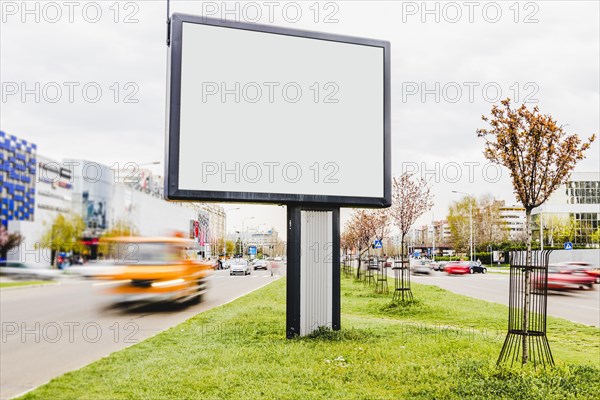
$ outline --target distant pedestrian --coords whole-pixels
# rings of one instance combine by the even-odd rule
[[[274,260],[269,262],[269,268],[271,272],[271,276],[274,276],[275,272],[276,273],[279,275],[281,275],[280,270],[281,266],[279,262],[280,261],[274,261]]]

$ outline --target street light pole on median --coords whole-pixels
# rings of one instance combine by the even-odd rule
[[[244,251],[246,235],[245,226],[245,222],[246,220],[255,219],[255,217],[248,217],[242,220],[242,258],[244,257],[245,249]]]
[[[472,196],[468,193],[456,191],[451,191],[454,193],[461,194],[465,195],[469,197],[469,210],[470,230],[470,261],[473,261],[473,231],[472,210],[472,202],[471,198]]]
[[[230,208],[224,209],[224,215],[225,233],[224,237],[223,248],[224,260],[226,260],[226,246],[227,238],[226,240],[227,234],[227,213],[228,211],[239,210],[240,208],[241,207],[237,207],[233,208]]]

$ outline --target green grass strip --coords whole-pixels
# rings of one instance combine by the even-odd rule
[[[342,330],[338,332],[322,330],[309,337],[287,340],[285,336],[285,278],[277,281],[236,301],[200,314],[181,324],[136,345],[115,353],[74,372],[68,373],[25,395],[25,399],[265,399],[518,399],[600,399],[600,334],[598,329],[548,317],[548,335],[557,366],[553,368],[495,367],[506,332],[508,307],[455,294],[433,286],[413,284],[413,294],[418,301],[410,305],[391,306],[391,296],[376,295],[372,288],[342,277]]]

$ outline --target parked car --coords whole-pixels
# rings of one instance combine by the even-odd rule
[[[450,262],[445,266],[444,271],[450,275],[462,275],[471,273],[471,266],[466,262]]]
[[[247,261],[245,259],[241,258],[236,258],[231,261],[230,268],[230,275],[239,274],[247,275],[251,274],[251,268]]]
[[[262,269],[267,270],[268,268],[268,263],[266,259],[258,259],[253,262],[253,266],[254,270]]]
[[[477,273],[481,273],[485,274],[487,272],[487,268],[480,263],[481,262],[474,261],[473,262],[469,262],[470,269],[470,273],[472,274]]]
[[[592,289],[596,278],[582,273],[574,273],[565,268],[563,268],[556,266],[548,266],[548,277],[547,288],[550,290],[569,290],[588,289]],[[538,287],[543,286],[537,282],[533,282],[534,287]]]

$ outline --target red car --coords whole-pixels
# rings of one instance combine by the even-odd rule
[[[582,273],[574,273],[568,269],[563,269],[551,266],[548,269],[548,279],[547,288],[550,290],[560,290],[583,289],[591,289],[596,279],[595,277]],[[533,282],[534,286],[535,282]]]
[[[567,273],[576,273],[585,274],[589,276],[594,277],[596,283],[600,283],[600,268],[594,268],[591,263],[583,262],[567,262],[559,264],[559,267],[566,270],[560,272]]]
[[[455,274],[459,275],[470,274],[471,269],[469,263],[465,262],[452,262],[450,263],[449,263],[445,266],[444,271],[451,275]]]

